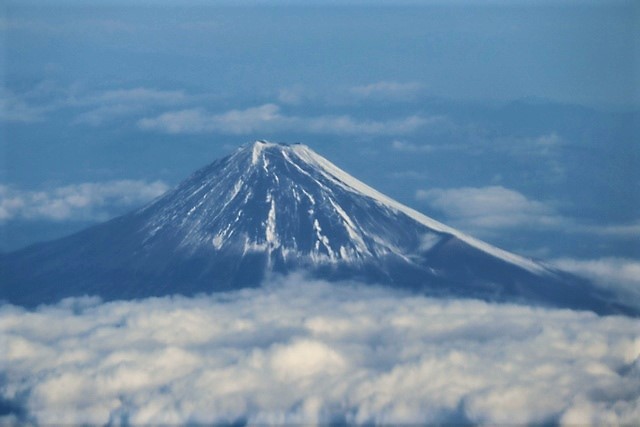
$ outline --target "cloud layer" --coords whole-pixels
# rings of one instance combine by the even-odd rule
[[[540,309],[462,300],[454,301],[436,300],[344,283],[331,285],[294,278],[276,281],[264,288],[190,299],[179,297],[102,304],[89,298],[69,300],[31,312],[9,305],[0,307],[0,376],[0,396],[5,405],[17,410],[3,419],[45,423],[201,423],[242,421],[250,423],[305,423],[339,421],[355,423],[415,423],[460,422],[500,424],[557,422],[564,423],[630,423],[640,417],[640,339],[637,320],[621,317],[599,317],[591,313]]]
[[[366,120],[359,120],[347,115],[326,115],[306,117],[302,116],[288,115],[282,112],[279,106],[275,104],[264,104],[259,106],[242,109],[236,109],[217,114],[213,114],[201,109],[190,109],[166,112],[156,117],[140,119],[138,126],[144,130],[154,130],[173,134],[184,133],[206,133],[213,132],[243,135],[261,132],[288,131],[301,131],[307,133],[332,134],[371,134],[381,135],[410,133],[430,123],[435,119],[415,115],[395,120],[382,121]]]
[[[18,190],[6,185],[0,185],[0,222],[15,219],[80,220],[106,220],[109,216],[109,210],[115,207],[135,207],[164,193],[169,187],[161,181],[150,182],[133,180],[120,180],[100,183],[86,183],[70,185],[56,188],[46,191],[30,191]]]
[[[596,284],[602,287],[615,290],[621,297],[624,300],[640,306],[640,260],[626,258],[608,257],[597,259],[580,259],[564,258],[553,260],[552,263],[563,270],[590,278]]]
[[[500,228],[515,227],[527,225],[544,226],[557,226],[564,220],[544,203],[529,199],[519,192],[500,186],[490,186],[481,188],[471,187],[444,189],[417,190],[416,195],[417,200],[425,201],[433,207],[442,211],[455,221],[471,228]]]

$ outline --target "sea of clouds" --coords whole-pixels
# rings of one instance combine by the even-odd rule
[[[640,419],[640,321],[622,316],[600,317],[592,313],[465,300],[439,300],[350,283],[328,284],[295,276],[276,280],[262,288],[192,298],[170,297],[104,303],[92,298],[77,298],[32,310],[6,305],[0,306],[0,423],[69,424],[250,423],[436,423],[443,422],[503,424],[526,423],[596,424],[633,423]]]

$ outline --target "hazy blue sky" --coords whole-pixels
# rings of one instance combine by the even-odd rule
[[[640,6],[636,1],[394,2],[315,2],[244,2],[236,8],[223,3],[153,1],[137,2],[105,1],[11,1],[3,3],[0,24],[2,51],[0,210],[0,248],[6,250],[55,236],[132,209],[176,183],[196,169],[254,139],[306,143],[355,176],[427,214],[508,249],[544,259],[629,261],[640,257],[640,25]]]

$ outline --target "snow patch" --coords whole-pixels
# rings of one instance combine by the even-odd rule
[[[276,210],[275,201],[269,193],[270,199],[270,209],[268,215],[266,226],[265,238],[270,247],[276,247],[280,245],[279,240],[277,235],[276,226]]]
[[[252,165],[257,165],[258,162],[261,156],[262,152],[265,147],[265,144],[259,141],[258,141],[254,143],[252,150]]]
[[[215,236],[212,241],[214,248],[218,250],[221,249],[222,246],[224,241],[224,237],[220,234],[219,234]]]
[[[331,261],[335,261],[336,257],[330,245],[330,242],[327,236],[322,234],[322,229],[317,219],[314,219],[313,227],[316,234],[317,240],[315,246],[316,252],[320,255],[320,244],[322,244],[325,248],[328,256]]]
[[[369,254],[367,246],[358,230],[356,225],[341,207],[330,198],[329,197],[329,201],[333,207],[343,220],[343,224],[350,238],[355,244],[359,252]]]
[[[313,206],[314,204],[315,206],[316,202],[313,196],[306,191],[302,188],[300,188],[301,190],[305,195]]]
[[[423,251],[427,251],[433,248],[441,239],[437,234],[433,233],[429,233],[422,235],[420,238],[420,243],[419,250]]]
[[[244,238],[243,251],[243,255],[244,255],[251,252],[263,252],[267,250],[267,244],[265,243],[261,243],[251,240],[248,235],[245,234]]]

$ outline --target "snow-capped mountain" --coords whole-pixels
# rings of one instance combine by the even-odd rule
[[[268,274],[302,270],[311,276],[329,280],[350,279],[405,288],[437,296],[453,296],[589,309],[602,313],[635,312],[615,302],[610,295],[577,278],[497,248],[459,232],[391,199],[359,181],[304,145],[286,145],[260,141],[248,145],[198,171],[174,189],[139,210],[65,238],[37,245],[0,257],[2,280],[0,299],[26,305],[55,301],[68,296],[97,295],[105,299],[124,299],[172,294],[192,295],[259,285]]]

